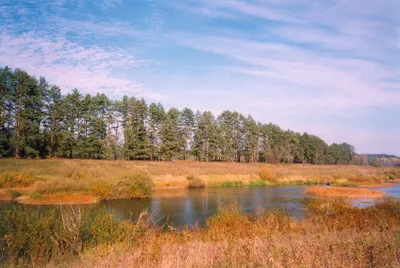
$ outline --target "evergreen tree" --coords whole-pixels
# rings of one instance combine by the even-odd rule
[[[188,108],[186,108],[181,112],[180,119],[180,124],[182,127],[181,131],[182,141],[182,145],[183,157],[182,157],[185,161],[187,152],[190,147],[192,143],[193,138],[194,126],[195,122],[194,119],[194,114],[192,110]]]
[[[161,139],[160,134],[161,128],[163,124],[166,117],[166,114],[162,104],[158,103],[159,104],[152,103],[149,107],[149,129],[150,155],[150,160],[161,160],[161,154],[160,147]]]
[[[14,108],[13,95],[13,89],[12,85],[13,81],[13,74],[11,69],[7,67],[3,68],[0,68],[0,98],[1,102],[0,113],[0,157],[7,156],[11,156],[13,153],[13,114],[12,112]]]
[[[272,163],[353,164],[355,155],[354,147],[346,143],[328,145],[320,138],[314,135],[296,133],[290,130],[282,130],[278,125],[257,123],[250,115],[244,116],[238,112],[224,111],[216,119],[211,112],[195,112],[188,108],[180,111],[172,107],[166,114],[162,104],[151,103],[148,107],[145,100],[126,96],[121,100],[111,101],[105,94],[83,95],[76,89],[63,97],[59,86],[49,85],[43,76],[38,80],[20,69],[0,68],[0,157],[14,156],[18,158],[31,157],[52,157],[56,156],[105,159],[157,160],[185,159],[191,155],[201,161],[238,161],[253,162],[260,161]]]
[[[171,160],[176,159],[180,152],[182,138],[180,130],[180,112],[175,108],[171,108],[168,112],[165,120],[162,126],[160,134],[161,136],[161,144],[160,151],[161,149],[162,160],[166,160],[170,161]]]

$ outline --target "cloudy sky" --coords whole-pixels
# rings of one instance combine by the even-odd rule
[[[60,85],[65,94],[75,87],[86,93],[102,92],[113,98],[119,98],[125,94],[144,98],[149,102],[161,102],[167,107],[183,108],[187,106],[195,110],[209,110],[216,114],[228,109],[251,115],[259,121],[276,123],[283,128],[318,135],[330,143],[344,141],[354,144],[358,153],[388,153],[400,155],[400,0],[183,0],[98,0],[34,0],[28,1],[0,0],[0,66],[18,67],[38,76],[45,76],[50,83]]]

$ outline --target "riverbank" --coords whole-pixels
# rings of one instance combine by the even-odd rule
[[[62,204],[64,199],[68,203],[74,202],[79,203],[79,199],[73,200],[74,197],[85,196],[85,203],[101,200],[128,198],[139,198],[151,196],[152,190],[186,188],[191,186],[188,177],[193,175],[204,187],[227,187],[256,186],[329,184],[337,186],[355,187],[373,185],[394,181],[400,177],[400,168],[335,165],[305,165],[299,164],[277,165],[269,165],[261,163],[231,163],[215,162],[209,163],[193,161],[174,161],[170,162],[87,160],[52,159],[44,160],[30,160],[0,159],[0,176],[7,176],[6,183],[0,184],[0,200],[23,200],[27,203],[36,204],[51,204],[52,199],[54,204]],[[146,194],[140,193],[132,184],[136,177],[142,177],[140,184],[151,180],[151,186],[147,186]],[[15,181],[15,185],[9,183]]]
[[[398,267],[400,263],[398,255],[400,228],[400,201],[393,199],[385,199],[371,207],[361,209],[350,206],[342,200],[327,201],[311,199],[306,202],[306,216],[300,220],[289,217],[285,211],[277,210],[259,211],[257,215],[245,214],[240,207],[231,205],[222,208],[219,213],[209,218],[204,227],[196,226],[189,228],[177,230],[170,226],[163,228],[156,227],[148,213],[142,213],[138,220],[134,222],[117,219],[107,211],[99,210],[86,213],[77,209],[66,209],[61,211],[61,215],[50,211],[39,216],[37,211],[14,208],[0,213],[0,245],[3,251],[0,257],[0,264],[21,266],[80,267],[225,267],[302,267]]]

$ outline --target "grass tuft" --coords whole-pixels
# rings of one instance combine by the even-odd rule
[[[19,172],[13,171],[14,172],[9,172],[4,175],[0,176],[0,188],[22,187],[26,187],[30,186],[35,183],[35,178],[31,175],[27,173],[23,172]]]
[[[189,185],[188,183],[188,188],[204,188],[205,186],[205,181],[199,177],[200,176],[193,174],[191,174],[186,177],[187,181],[188,179]]]

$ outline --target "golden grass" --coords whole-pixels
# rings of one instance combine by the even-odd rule
[[[12,171],[8,171],[8,172],[0,176],[0,188],[22,187],[27,187],[35,183],[35,178],[30,174],[23,172]]]
[[[379,198],[384,196],[385,194],[384,192],[376,190],[372,190],[364,188],[359,188],[337,187],[330,187],[317,186],[313,187],[308,187],[305,189],[305,193],[318,196],[327,197],[336,197],[359,198]]]
[[[159,231],[155,230],[148,232],[138,240],[132,248],[125,243],[97,247],[84,253],[70,262],[55,263],[50,266],[63,267],[219,267],[400,267],[399,251],[400,223],[399,204],[395,205],[391,200],[367,209],[352,208],[341,201],[335,201],[331,203],[324,203],[319,209],[311,208],[304,219],[297,221],[280,211],[260,212],[260,216],[248,215],[244,214],[240,208],[233,206],[223,209],[216,215],[208,220],[205,228],[199,227],[177,231]]]
[[[188,187],[187,175],[196,174],[200,181],[204,181],[206,187],[215,186],[242,186],[260,184],[261,178],[268,171],[267,182],[261,185],[306,185],[324,183],[329,183],[340,186],[354,186],[379,183],[390,179],[391,181],[400,174],[400,168],[378,167],[371,167],[344,165],[331,166],[327,165],[304,165],[300,164],[272,165],[257,163],[214,162],[208,163],[188,160],[184,161],[157,162],[145,161],[103,160],[37,159],[33,160],[27,159],[18,160],[14,159],[0,159],[0,176],[11,173],[30,174],[36,181],[31,190],[27,191],[26,195],[36,192],[40,194],[67,194],[76,193],[96,196],[102,199],[124,198],[124,192],[117,186],[123,183],[124,177],[136,174],[149,174],[154,183],[156,190],[168,188],[184,188]]]
[[[17,198],[17,201],[22,204],[39,205],[47,205],[70,204],[91,204],[98,203],[99,199],[94,196],[89,195],[75,194],[45,194],[40,196],[30,197],[25,196],[23,197]]]

